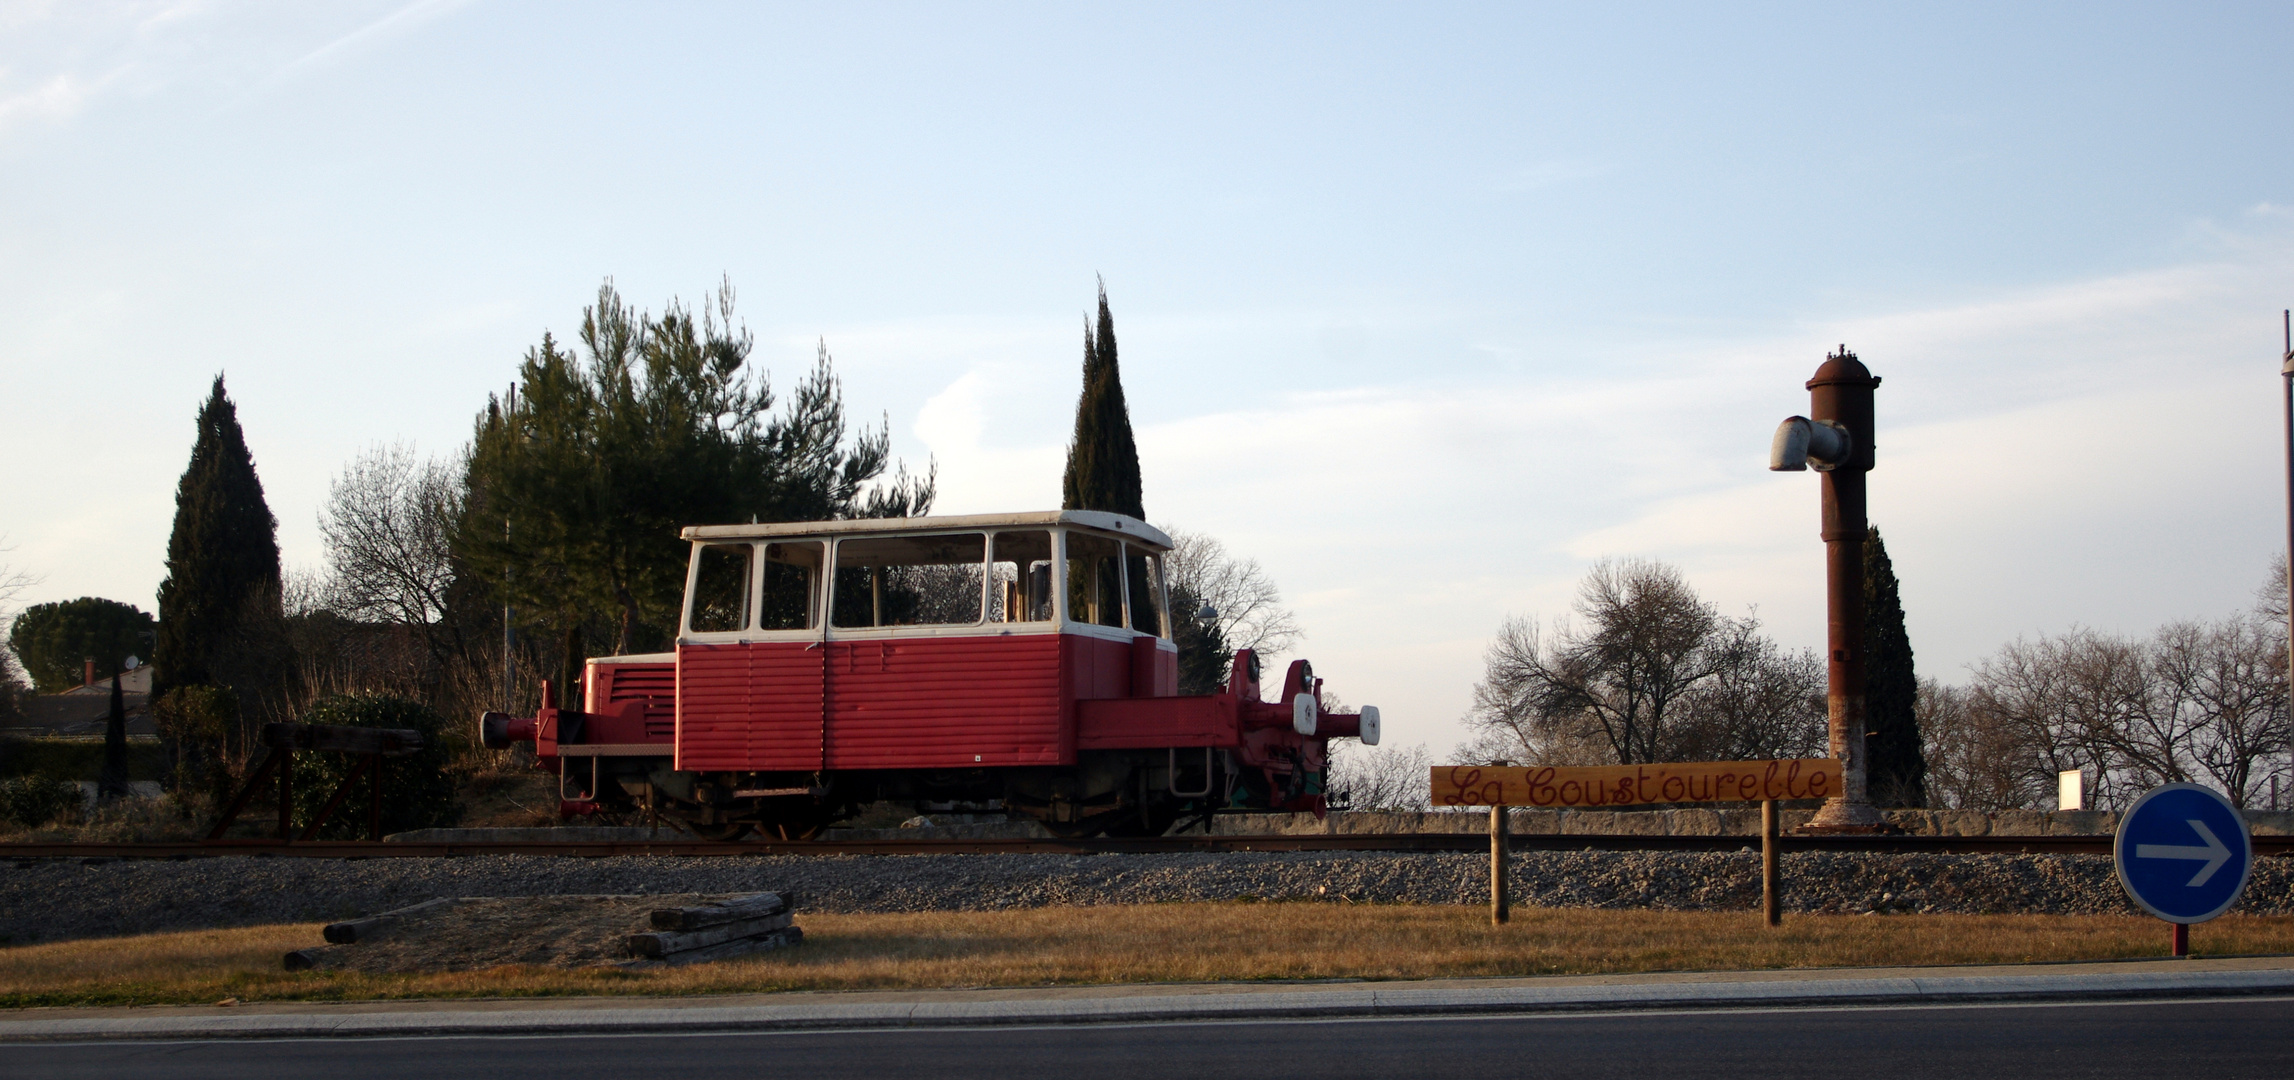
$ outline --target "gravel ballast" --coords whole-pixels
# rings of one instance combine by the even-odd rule
[[[1462,853],[1348,852],[682,857],[481,856],[350,860],[237,856],[170,860],[29,859],[0,866],[0,943],[13,944],[155,932],[342,919],[447,897],[795,891],[807,912],[884,912],[1250,899],[1475,904],[1487,902],[1487,855]],[[2105,855],[1897,854],[1802,852],[1782,856],[1786,910],[1802,912],[1896,912],[2134,914]],[[1749,850],[1730,853],[1630,852],[1524,852],[1513,856],[1511,882],[1517,905],[1750,911],[1759,901],[1758,855]],[[2294,859],[2259,859],[2239,911],[2261,914],[2294,913]]]

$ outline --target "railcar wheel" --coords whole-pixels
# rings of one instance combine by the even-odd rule
[[[1133,838],[1162,836],[1166,834],[1182,815],[1179,805],[1174,802],[1150,802],[1143,808],[1131,808],[1108,816],[1104,819],[1106,834],[1113,837]]]
[[[1087,839],[1098,835],[1107,830],[1108,820],[1104,815],[1075,821],[1055,821],[1038,819],[1044,828],[1054,836],[1063,839]]]
[[[759,828],[760,834],[786,841],[799,841],[814,839],[829,823],[824,819],[815,817],[760,823]]]

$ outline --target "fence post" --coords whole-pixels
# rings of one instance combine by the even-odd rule
[[[1491,919],[1493,924],[1506,924],[1510,919],[1507,871],[1509,843],[1505,805],[1492,805],[1490,810],[1491,892]]]
[[[381,819],[383,769],[383,759],[379,753],[368,755],[369,767],[370,800],[368,810],[368,830],[370,840],[378,842],[382,839]]]
[[[277,750],[279,757],[279,781],[278,836],[282,842],[292,842],[292,788],[293,752],[291,748],[282,747]]]
[[[1762,846],[1761,851],[1763,906],[1764,924],[1771,927],[1779,926],[1781,921],[1781,897],[1779,877],[1779,836],[1780,832],[1779,811],[1775,800],[1763,800],[1761,807]]]

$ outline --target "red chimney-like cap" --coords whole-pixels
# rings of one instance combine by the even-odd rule
[[[1880,379],[1873,376],[1854,354],[1843,344],[1837,353],[1829,354],[1827,360],[1807,383],[1806,388],[1812,390],[1821,385],[1846,384],[1860,384],[1871,387],[1879,385]]]

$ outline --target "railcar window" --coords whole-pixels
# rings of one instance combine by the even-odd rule
[[[762,584],[759,608],[759,628],[763,630],[807,630],[817,627],[816,613],[819,575],[824,561],[823,544],[819,542],[767,543],[762,568]]]
[[[836,546],[833,609],[834,626],[851,628],[914,625],[974,624],[981,621],[985,588],[986,538],[981,532],[840,540]]]
[[[1166,638],[1170,637],[1170,627],[1165,615],[1167,608],[1160,556],[1126,544],[1132,626],[1136,631]]]
[[[1016,531],[994,533],[989,596],[989,622],[1022,622],[1049,621],[1053,616],[1053,591],[1051,534],[1047,531]]]
[[[1123,576],[1121,569],[1121,543],[1112,539],[1071,531],[1066,535],[1069,608],[1068,617],[1076,621],[1112,627],[1124,627]]]
[[[702,545],[696,548],[691,601],[687,622],[688,631],[696,632],[722,632],[743,630],[749,626],[750,570],[753,546],[743,543]]]

